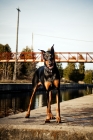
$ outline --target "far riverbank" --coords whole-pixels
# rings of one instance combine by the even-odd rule
[[[11,92],[15,91],[13,92],[18,91],[31,91],[32,89],[32,84],[30,83],[0,83],[0,91],[13,91]],[[88,88],[93,88],[93,84],[85,84],[71,83],[70,84],[68,83],[66,84],[61,84],[60,87],[61,91],[63,89],[73,89]],[[38,89],[40,90],[44,90],[42,86]]]

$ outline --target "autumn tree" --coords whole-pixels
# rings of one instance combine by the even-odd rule
[[[64,77],[63,76],[63,72],[62,63],[59,62],[58,64],[58,62],[56,63],[60,74],[60,78]]]
[[[0,79],[4,80],[9,79],[11,79],[13,74],[13,64],[11,63],[5,62],[1,62],[0,65]],[[11,59],[12,57],[11,49],[9,45],[8,44],[4,45],[0,44],[0,59],[5,60]]]
[[[89,70],[88,69],[85,73],[84,82],[90,84],[92,84],[93,76],[93,71]]]
[[[83,80],[84,78],[85,73],[84,75],[85,72],[85,69],[84,62],[80,62],[82,63],[79,63],[79,80]]]
[[[33,73],[34,73],[36,69],[36,64],[38,63],[34,62],[21,62],[20,65],[21,65],[20,68],[20,76],[23,77],[28,77],[32,79]],[[25,47],[21,53],[20,58],[23,59],[32,59],[36,56],[33,56],[33,50],[31,50],[27,45],[26,48]]]
[[[69,80],[73,80],[73,75],[75,72],[75,63],[70,63],[72,62],[68,63],[67,67],[65,68],[63,73],[65,78]]]

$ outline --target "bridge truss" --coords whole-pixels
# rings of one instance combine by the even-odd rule
[[[43,62],[43,60],[42,53],[40,52],[19,52],[16,54],[17,53],[3,52],[4,53],[0,53],[0,62],[15,62],[16,58],[17,55],[17,62]],[[55,52],[55,61],[58,62],[82,62],[89,63],[93,63],[93,52]]]

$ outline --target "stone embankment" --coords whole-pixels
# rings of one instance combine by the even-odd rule
[[[20,91],[31,91],[32,88],[32,84],[30,83],[23,83],[25,84],[21,83],[0,83],[0,91],[13,91],[11,92]],[[73,88],[71,89],[76,88],[74,89],[78,88],[82,88],[93,87],[93,84],[78,84],[74,83],[76,84],[62,84],[60,85],[60,89],[70,89]],[[41,85],[40,90],[42,89],[43,91],[43,87]]]
[[[46,107],[42,107],[31,111],[31,115],[29,119],[25,118],[25,116],[26,112],[21,113],[19,114],[13,115],[3,118],[0,119],[0,140],[93,140],[93,94],[89,95],[86,95],[86,96],[71,100],[60,103],[61,111],[61,116],[62,122],[59,124],[57,124],[55,119],[50,121],[50,123],[45,123],[46,113]],[[52,108],[52,112],[54,115],[55,117],[56,113],[56,104],[55,104],[50,108]]]

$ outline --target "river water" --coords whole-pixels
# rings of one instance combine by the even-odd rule
[[[14,114],[15,114],[26,111],[28,107],[29,102],[31,94],[31,92],[11,92],[7,91],[9,92],[0,92],[0,116],[1,118],[7,116]],[[87,89],[72,89],[62,90],[60,91],[60,95],[61,99],[60,100],[61,102],[69,100],[80,97],[90,94],[93,94],[93,88],[89,88]],[[38,107],[46,106],[46,95],[45,91],[37,91],[37,93],[36,93],[34,98],[33,99],[33,103],[31,109],[40,108]],[[52,96],[52,100],[51,104],[57,103],[56,102],[56,91],[53,91]]]

